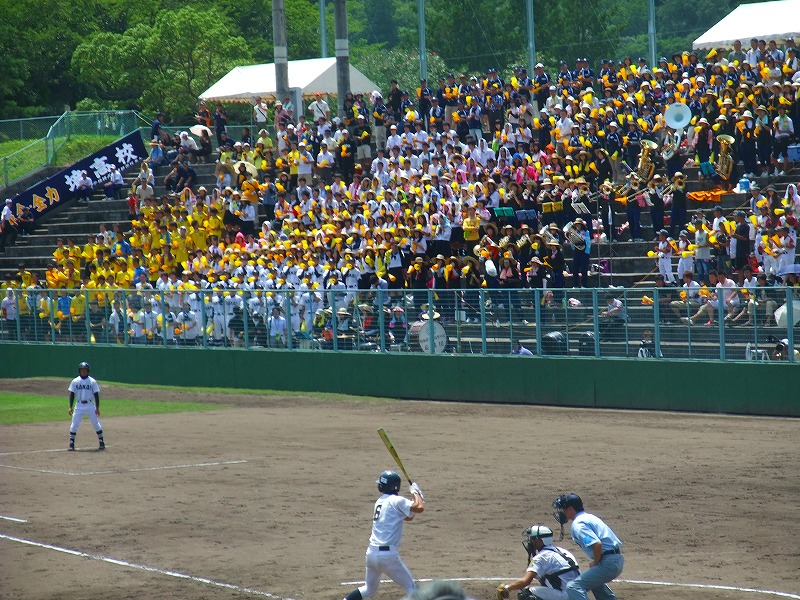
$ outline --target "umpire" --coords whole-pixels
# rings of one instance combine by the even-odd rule
[[[589,568],[566,585],[568,600],[588,600],[587,592],[591,590],[597,600],[616,600],[616,596],[607,584],[621,574],[624,564],[624,557],[621,551],[622,543],[610,528],[598,517],[584,511],[582,499],[574,493],[558,496],[553,502],[553,506],[556,510],[554,516],[561,526],[571,520],[571,538],[586,554],[591,560]]]

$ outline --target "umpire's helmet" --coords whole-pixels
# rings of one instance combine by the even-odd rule
[[[376,483],[378,484],[378,490],[383,493],[388,494],[398,494],[401,484],[401,478],[399,474],[393,471],[388,470],[381,473]]]
[[[565,494],[556,498],[553,502],[553,506],[556,510],[554,516],[557,522],[562,525],[566,523],[567,519],[563,511],[566,507],[572,507],[576,512],[580,512],[584,510],[582,500],[577,494]]]
[[[88,375],[90,368],[88,363],[84,361],[79,364],[78,369],[79,375],[82,369],[86,369],[87,371],[87,375]]]

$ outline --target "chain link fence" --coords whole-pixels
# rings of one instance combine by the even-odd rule
[[[76,289],[68,290],[29,289],[8,291],[3,303],[0,339],[6,342],[76,343],[404,353],[563,356],[700,360],[797,362],[800,355],[794,348],[800,317],[800,300],[794,287],[727,289],[718,301],[716,290],[684,298],[676,288],[598,289],[517,289],[331,290],[226,289],[202,290],[196,286],[177,283],[165,290]]]
[[[4,188],[35,171],[54,162],[58,152],[71,136],[106,136],[123,137],[141,125],[141,118],[133,111],[96,111],[94,112],[66,112],[60,116],[0,121],[0,142],[31,142],[0,159],[0,174]]]

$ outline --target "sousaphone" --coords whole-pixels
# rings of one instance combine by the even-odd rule
[[[664,112],[664,121],[666,125],[675,130],[672,142],[665,145],[661,152],[661,156],[665,161],[671,159],[680,147],[680,143],[684,128],[689,124],[692,118],[692,114],[691,110],[686,104],[678,103],[674,103]]]

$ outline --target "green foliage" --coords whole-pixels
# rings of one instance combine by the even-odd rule
[[[44,0],[19,0],[5,3],[0,28],[0,118],[62,113],[66,104],[138,109],[150,113],[164,109],[174,122],[184,122],[193,112],[197,95],[237,64],[273,62],[271,4],[262,0],[219,0],[211,4],[201,0],[73,0],[67,3]],[[448,71],[484,72],[488,66],[503,67],[527,62],[526,0],[426,0],[426,24],[430,79]],[[595,64],[600,57],[647,56],[647,4],[639,0],[560,0],[534,3],[537,56],[551,71],[562,58],[572,67],[577,56],[586,56]],[[354,63],[386,90],[388,80],[396,76],[404,87],[417,87],[418,63],[412,53],[418,48],[417,3],[409,0],[348,0],[349,37]],[[689,6],[684,0],[657,0],[657,55],[690,48],[692,41],[738,4],[737,0],[697,0]],[[320,56],[318,0],[286,0],[290,60]],[[333,1],[327,0],[327,55],[334,56]]]
[[[390,88],[390,80],[397,79],[400,89],[413,90],[419,85],[420,73],[420,61],[419,54],[415,52],[408,53],[400,50],[383,50],[379,48],[371,47],[366,50],[357,50],[353,52],[352,59],[353,65],[360,70],[378,86],[385,94]],[[427,52],[427,63],[429,86],[436,87],[436,79],[447,72],[447,66],[440,56],[431,52]],[[410,94],[415,97],[415,91]]]
[[[237,64],[249,63],[250,55],[244,38],[234,35],[236,29],[227,17],[214,8],[202,10],[186,7],[176,10],[164,10],[159,13],[152,28],[140,23],[122,33],[99,32],[89,37],[75,49],[72,60],[73,69],[81,82],[94,86],[95,97],[101,100],[118,102],[128,109],[136,107],[149,112],[166,111],[173,119],[184,118],[193,113],[197,96]]]

